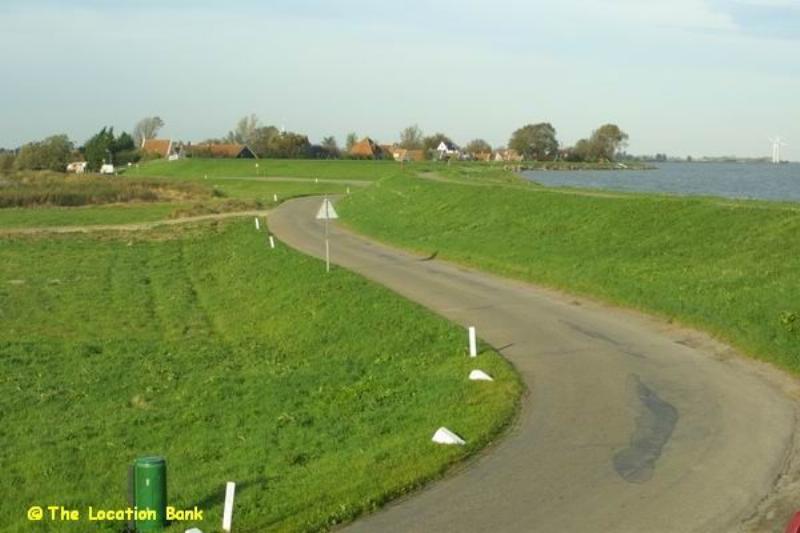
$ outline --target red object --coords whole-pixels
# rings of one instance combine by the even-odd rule
[[[788,533],[800,533],[800,512],[797,512],[793,517],[791,521],[784,532]]]

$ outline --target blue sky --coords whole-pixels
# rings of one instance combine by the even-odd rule
[[[4,0],[0,5],[0,48],[3,52],[3,81],[0,85],[0,146],[11,146],[62,131],[80,143],[105,124],[128,130],[142,116],[159,115],[166,121],[164,136],[193,141],[225,134],[241,116],[255,112],[264,122],[307,133],[314,141],[333,134],[342,142],[349,130],[390,143],[404,126],[416,123],[426,132],[443,131],[461,143],[480,136],[495,145],[504,144],[514,129],[528,122],[550,121],[564,144],[570,144],[604,122],[616,122],[631,135],[629,150],[636,153],[666,152],[673,155],[770,155],[769,137],[779,134],[786,138],[785,157],[800,161],[800,3],[796,0],[492,0],[377,2],[342,0],[188,2],[87,0],[37,1]]]

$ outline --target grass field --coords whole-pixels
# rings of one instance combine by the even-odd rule
[[[474,187],[421,180],[393,179],[382,182],[381,187],[361,191],[340,203],[340,214],[354,229],[386,241],[474,266],[504,275],[557,287],[647,311],[709,331],[749,353],[796,372],[800,371],[800,258],[795,251],[800,247],[800,221],[797,210],[762,202],[724,201],[718,199],[616,194],[612,195],[571,193],[532,188],[528,191],[505,187]]]
[[[130,169],[125,174],[129,176],[151,176],[195,179],[225,177],[288,177],[356,180],[373,181],[386,176],[397,175],[403,171],[399,164],[391,161],[329,160],[219,159],[199,159],[191,158],[175,161],[155,160]]]
[[[317,530],[347,520],[441,473],[448,465],[483,446],[511,418],[521,388],[513,371],[503,359],[489,350],[481,355],[481,366],[499,379],[493,384],[476,384],[465,379],[472,365],[465,353],[465,334],[459,328],[369,282],[338,268],[327,277],[321,263],[283,248],[270,251],[250,220],[166,229],[127,235],[0,238],[0,466],[4,489],[0,504],[0,531],[47,531],[46,522],[35,528],[24,517],[30,505],[62,504],[85,510],[86,506],[125,507],[126,464],[139,455],[162,454],[168,458],[170,503],[184,508],[197,504],[207,510],[203,531],[217,530],[225,481],[238,480],[236,530],[241,532]],[[467,438],[467,448],[438,447],[429,441],[434,430],[444,424]],[[52,531],[87,531],[85,521],[71,529],[60,525]],[[190,524],[178,524],[171,529],[182,532]]]

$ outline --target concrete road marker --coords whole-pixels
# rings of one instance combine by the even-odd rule
[[[278,201],[278,197],[276,193],[274,193],[273,196],[273,200],[276,204]]]
[[[477,357],[477,345],[476,332],[476,328],[470,325],[469,330],[469,349],[470,357],[474,358]]]
[[[481,370],[473,370],[469,375],[469,379],[473,381],[495,381],[492,377],[483,371]]]
[[[222,529],[226,532],[230,533],[232,526],[232,517],[235,493],[235,482],[228,482],[226,485],[225,499],[223,513]]]
[[[444,427],[440,427],[432,437],[432,441],[439,444],[448,445],[465,445],[466,443],[463,439],[454,433],[450,430]]]
[[[275,243],[274,238],[271,234],[269,237],[269,241],[270,247],[271,249],[275,249]]]
[[[255,217],[255,227],[257,231],[260,230],[260,222],[258,218],[259,217]]]

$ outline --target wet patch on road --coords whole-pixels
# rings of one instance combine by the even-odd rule
[[[630,483],[645,483],[652,478],[656,463],[660,457],[664,447],[671,437],[679,417],[679,412],[674,406],[660,398],[655,392],[644,384],[638,375],[634,374],[628,379],[636,397],[637,407],[639,414],[636,419],[636,426],[629,442],[629,446],[617,452],[613,457],[613,465],[616,472],[625,480]]]

